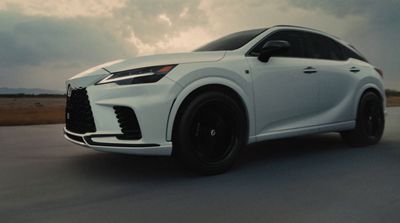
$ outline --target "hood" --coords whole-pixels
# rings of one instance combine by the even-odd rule
[[[86,87],[95,83],[100,79],[105,77],[110,74],[105,70],[103,68],[111,65],[114,64],[122,62],[124,60],[115,60],[117,61],[113,61],[109,62],[93,67],[78,74],[70,78],[66,81],[66,86],[70,85],[73,88]]]
[[[194,52],[184,53],[166,54],[146,56],[132,58],[124,60],[119,60],[110,62],[96,66],[74,76],[70,78],[67,82],[67,86],[70,85],[75,88],[82,87],[86,87],[93,84],[111,74],[110,73],[127,70],[145,67],[162,65],[177,64],[191,63],[198,62],[211,62],[220,60],[225,56],[225,51],[216,51],[214,52]]]
[[[163,65],[176,64],[181,64],[199,62],[211,62],[220,60],[225,56],[225,51],[216,51],[214,52],[192,52],[184,53],[166,54],[146,56],[138,57],[127,59],[119,63],[114,64],[110,66],[104,67],[107,71],[111,72],[115,72],[144,67]]]

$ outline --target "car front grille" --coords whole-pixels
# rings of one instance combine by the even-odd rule
[[[65,117],[66,121],[66,129],[72,132],[82,134],[90,132],[95,132],[96,130],[92,111],[87,93],[86,88],[78,88],[73,90],[72,90],[70,94],[67,98]]]
[[[131,108],[122,106],[114,106],[114,110],[119,123],[120,128],[123,135],[118,136],[117,138],[122,140],[126,139],[127,140],[132,139],[136,140],[142,138],[142,136],[139,124],[136,116],[134,111]]]

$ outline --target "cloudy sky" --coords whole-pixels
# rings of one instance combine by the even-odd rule
[[[0,87],[46,88],[48,89],[63,90],[65,79],[89,67],[112,60],[150,54],[189,51],[211,40],[232,32],[254,28],[267,27],[279,24],[288,24],[305,26],[319,29],[340,37],[354,45],[374,64],[384,70],[386,87],[400,90],[400,0],[189,0],[0,0]]]

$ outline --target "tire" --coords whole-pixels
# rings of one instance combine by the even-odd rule
[[[372,92],[366,92],[360,100],[358,108],[356,122],[356,128],[350,131],[341,132],[341,135],[345,142],[351,146],[355,147],[359,147],[371,145],[375,144],[379,142],[383,134],[385,122],[384,117],[384,112],[383,103],[380,97],[376,94]]]
[[[223,173],[232,167],[238,157],[239,152],[246,142],[247,120],[244,110],[239,106],[237,102],[229,96],[221,92],[213,91],[200,94],[191,99],[179,112],[174,126],[173,139],[173,154],[189,169],[203,175],[213,175]]]

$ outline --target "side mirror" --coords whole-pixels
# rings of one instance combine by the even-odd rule
[[[278,40],[271,40],[273,41],[269,41],[264,44],[258,57],[258,59],[262,62],[268,62],[270,58],[274,55],[287,51],[290,47],[290,43],[288,41]]]

